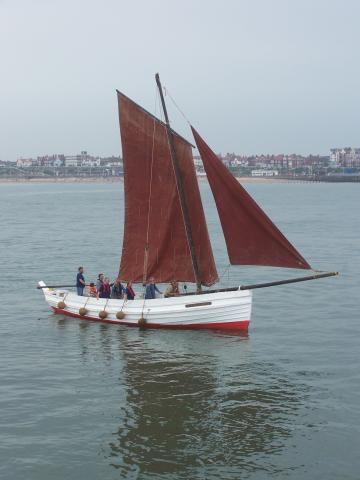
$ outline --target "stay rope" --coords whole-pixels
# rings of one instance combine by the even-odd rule
[[[229,275],[231,266],[230,262],[225,268],[221,274],[220,273],[219,278],[220,282],[227,273],[227,283],[229,283]]]
[[[121,312],[122,312],[126,301],[127,301],[127,297],[126,299],[125,296],[124,296],[122,305],[120,311]]]
[[[163,86],[163,89],[165,93],[170,99],[174,105],[175,107],[179,112],[187,123],[191,126],[191,124],[190,122],[184,113],[178,105],[170,93],[170,92],[167,87]]]
[[[110,299],[108,298],[107,297],[104,307],[104,311],[106,311],[106,308],[108,303]]]
[[[178,182],[176,179],[176,174],[174,162],[171,162],[173,171],[174,173],[176,189],[178,195],[180,207],[184,224],[185,232],[186,230],[185,215],[182,203],[180,200],[180,192]],[[162,89],[164,90],[165,95],[169,95],[170,98],[183,117],[184,117],[188,124],[190,125],[190,123],[187,119],[184,113],[179,108],[167,89],[163,86],[162,85]],[[190,240],[187,234],[186,233],[186,238],[189,251],[189,254],[191,251]],[[171,148],[169,136],[167,134],[167,140],[170,156],[171,154]],[[192,265],[192,269],[194,274],[194,279],[196,282],[196,277],[197,277],[194,264],[191,261]]]

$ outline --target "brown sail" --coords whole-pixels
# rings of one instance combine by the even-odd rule
[[[290,243],[264,212],[222,163],[192,126],[192,131],[214,196],[226,242],[230,263],[236,265],[256,265],[306,269],[312,268]]]
[[[126,96],[118,92],[119,115],[124,166],[125,202],[125,219],[123,245],[119,276],[123,280],[141,282],[153,276],[156,282],[168,282],[172,280],[194,282],[195,278],[178,195],[165,125]],[[211,285],[217,281],[217,274],[192,158],[191,144],[174,132],[174,140],[179,165],[183,180],[201,281],[203,285]]]

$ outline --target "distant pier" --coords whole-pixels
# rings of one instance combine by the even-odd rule
[[[307,176],[303,175],[291,176],[281,176],[277,177],[285,180],[294,181],[316,182],[339,183],[355,183],[360,182],[360,175],[347,174],[341,175],[342,174],[337,175],[335,174],[333,175],[319,175]]]

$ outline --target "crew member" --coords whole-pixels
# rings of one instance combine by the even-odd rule
[[[119,299],[123,298],[124,292],[125,294],[125,289],[120,280],[118,279],[117,278],[112,286],[111,297],[111,298],[115,299]]]
[[[162,293],[155,284],[154,277],[150,277],[149,281],[146,285],[145,292],[145,299],[155,299],[156,297],[156,292],[160,293],[158,294],[162,294]]]
[[[134,300],[136,294],[135,293],[132,287],[132,282],[130,281],[128,281],[125,289],[125,293],[124,296],[126,300]]]
[[[79,296],[83,296],[83,292],[85,287],[85,281],[83,273],[84,273],[84,269],[81,265],[78,269],[78,272],[76,277],[76,281],[77,295]]]
[[[96,283],[96,286],[97,292],[100,292],[100,289],[102,284],[104,280],[104,275],[103,273],[99,273]]]
[[[97,290],[95,284],[92,282],[91,282],[88,288],[88,292],[90,298],[91,297],[99,298]]]
[[[100,298],[108,298],[109,300],[111,293],[111,289],[109,281],[109,278],[106,277],[102,283],[100,287],[99,294]]]
[[[179,289],[178,282],[174,281],[172,281],[166,290],[164,295],[165,297],[169,297],[178,296],[179,294]]]

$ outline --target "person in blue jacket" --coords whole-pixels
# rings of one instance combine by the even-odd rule
[[[154,277],[150,277],[150,278],[145,288],[145,299],[155,299],[156,297],[156,292],[160,293],[158,294],[162,294],[162,293],[155,284]]]
[[[77,295],[79,296],[83,296],[83,292],[85,287],[85,281],[83,273],[84,273],[84,269],[82,266],[78,268],[78,272],[76,277],[76,281]]]

